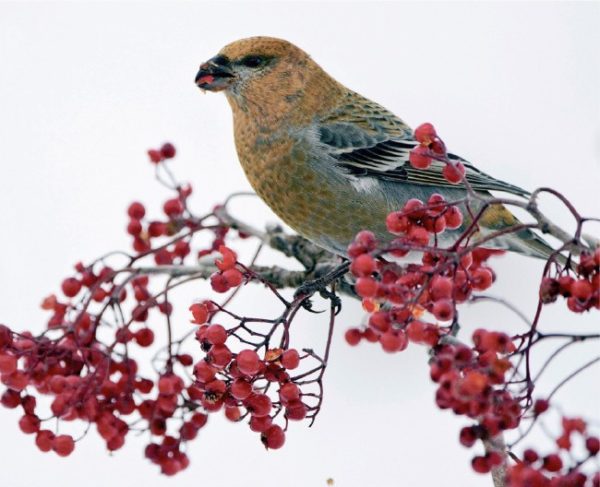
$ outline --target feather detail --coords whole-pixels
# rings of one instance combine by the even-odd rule
[[[379,105],[366,99],[355,93],[349,92],[346,97],[352,100],[316,122],[320,147],[332,157],[335,165],[354,178],[367,177],[407,184],[457,188],[458,186],[447,181],[442,174],[445,163],[435,160],[427,170],[413,168],[409,162],[410,151],[419,144],[414,138],[412,131],[403,121]],[[500,191],[519,196],[527,196],[529,193],[518,186],[493,178],[458,156],[449,153],[450,160],[463,162],[466,170],[466,179],[477,192]]]

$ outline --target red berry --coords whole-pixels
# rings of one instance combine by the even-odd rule
[[[416,198],[410,198],[405,204],[402,210],[407,217],[412,220],[418,220],[424,217],[426,214],[425,206],[421,200]]]
[[[176,150],[173,144],[167,142],[163,144],[160,150],[160,154],[161,154],[163,158],[168,159],[172,158],[176,155]]]
[[[387,332],[390,328],[391,324],[391,318],[389,313],[384,311],[377,311],[372,314],[369,318],[369,326],[379,334]]]
[[[600,439],[597,437],[588,437],[585,441],[585,445],[588,451],[591,455],[597,455],[600,450]]]
[[[424,246],[428,245],[430,237],[429,232],[425,228],[416,226],[410,229],[408,233],[408,238],[410,242],[418,246]]]
[[[432,151],[438,154],[442,155],[446,155],[446,148],[444,142],[439,138],[437,137],[432,140],[430,145],[429,146]]]
[[[219,270],[224,271],[234,268],[237,260],[237,255],[232,249],[222,244],[219,248],[219,252],[222,256],[222,259],[215,259],[215,264]]]
[[[571,290],[571,295],[580,301],[584,302],[588,300],[591,296],[593,289],[591,283],[584,279],[574,281],[571,285],[570,292]]]
[[[133,236],[136,236],[140,234],[142,230],[142,225],[139,219],[131,219],[128,224],[127,227],[127,233]]]
[[[173,198],[166,201],[163,206],[163,210],[165,214],[171,218],[177,217],[183,213],[184,207],[181,201],[177,198]]]
[[[141,220],[145,215],[145,208],[143,204],[139,202],[132,202],[129,206],[127,210],[127,212],[128,216],[132,219]]]
[[[412,342],[432,346],[436,345],[439,339],[439,330],[434,326],[417,320],[413,321],[407,326],[406,331],[408,339]]]
[[[474,288],[478,290],[485,290],[491,286],[493,282],[493,275],[492,271],[486,268],[481,267],[476,269],[471,273],[471,277],[472,283]]]
[[[463,427],[460,432],[459,440],[462,445],[466,447],[472,447],[477,440],[477,436],[473,427]]]
[[[349,328],[345,333],[345,339],[349,345],[354,346],[358,345],[362,337],[362,335],[359,329],[355,328]]]
[[[547,304],[556,301],[558,295],[560,290],[559,284],[557,280],[549,277],[544,277],[540,285],[539,294],[542,303]]]
[[[195,303],[190,306],[189,309],[192,313],[194,319],[193,322],[197,324],[203,324],[208,320],[209,310],[208,306],[204,303]]]
[[[543,468],[550,472],[556,472],[560,471],[563,465],[561,458],[558,454],[551,454],[546,456],[543,460]]]
[[[201,428],[207,423],[208,417],[206,414],[200,413],[194,413],[191,418],[191,422],[198,428]]]
[[[0,350],[2,350],[6,348],[12,344],[13,342],[12,333],[10,329],[6,326],[0,324]]]
[[[239,378],[239,379],[234,380],[230,387],[230,392],[233,397],[239,400],[243,400],[250,396],[252,392],[252,385],[244,379]]]
[[[255,432],[259,432],[261,433],[269,429],[272,425],[272,418],[269,416],[265,416],[259,417],[255,416],[251,416],[250,423],[250,429]]]
[[[17,363],[18,361],[16,356],[5,354],[0,354],[0,374],[7,375],[11,374],[17,370]]]
[[[194,369],[194,373],[197,378],[200,382],[206,383],[212,381],[215,377],[216,372],[217,370],[212,366],[206,362],[207,361],[202,360],[195,365]]]
[[[391,213],[387,215],[386,220],[386,224],[387,230],[391,233],[395,234],[399,234],[406,233],[410,227],[410,223],[408,217],[401,211],[397,211]]]
[[[492,466],[490,467],[495,467],[499,466],[503,463],[504,459],[503,455],[497,451],[492,451],[486,454],[488,461],[488,463]]]
[[[431,281],[429,290],[431,296],[433,300],[448,299],[452,296],[453,284],[452,280],[449,278],[436,275]]]
[[[285,434],[282,428],[278,425],[274,425],[261,434],[261,440],[265,447],[269,449],[276,449],[280,448],[284,445],[285,441]]]
[[[430,207],[427,211],[428,215],[433,216],[439,216],[447,207],[445,198],[441,194],[435,193],[429,197],[427,202],[427,206]]]
[[[232,353],[226,345],[213,345],[210,351],[208,356],[212,364],[218,367],[222,368],[228,365],[232,357]]]
[[[271,411],[272,405],[270,398],[264,394],[255,394],[250,396],[246,402],[246,408],[255,416],[259,417],[268,415]]]
[[[361,254],[370,252],[376,248],[377,242],[375,235],[369,231],[363,230],[357,234],[353,241],[348,248],[348,255],[352,258],[354,258]]]
[[[446,164],[442,172],[445,179],[451,183],[456,184],[462,181],[465,174],[465,170],[464,166],[461,162],[457,162],[454,164]]]
[[[307,412],[307,408],[305,404],[298,400],[290,402],[286,407],[285,415],[287,419],[292,420],[299,421],[303,420],[306,416]]]
[[[227,292],[230,288],[229,283],[225,277],[222,273],[214,273],[210,278],[211,287],[215,292],[222,293]]]
[[[298,351],[295,349],[287,349],[282,355],[280,360],[282,365],[285,369],[292,370],[298,367],[300,362],[300,357]]]
[[[38,417],[34,415],[30,414],[26,414],[20,418],[19,422],[19,426],[22,431],[26,434],[30,434],[37,433],[40,428],[40,421]]]
[[[182,365],[187,366],[191,366],[193,363],[193,358],[191,355],[187,354],[178,354],[177,359]]]
[[[486,457],[482,456],[475,456],[472,460],[472,467],[475,472],[484,474],[489,472],[491,470],[491,466]]]
[[[526,449],[523,453],[523,458],[524,462],[528,464],[532,464],[536,462],[539,458],[539,455],[534,450],[530,449]]]
[[[539,399],[535,401],[533,409],[534,410],[534,414],[537,416],[543,413],[549,409],[549,401],[548,401],[544,399]]]
[[[489,384],[488,379],[485,375],[477,371],[471,370],[465,374],[464,378],[460,381],[459,388],[459,392],[463,395],[470,397],[474,397],[480,394],[487,388]]]
[[[77,278],[71,277],[64,280],[61,285],[62,290],[65,296],[70,297],[74,297],[78,294],[81,289],[81,283]]]
[[[408,343],[408,338],[407,340],[406,333],[402,330],[397,331],[389,331],[381,335],[379,339],[381,345],[384,351],[390,353],[401,351],[405,349]]]
[[[135,333],[134,336],[135,341],[141,346],[146,347],[150,346],[154,341],[154,333],[151,329],[147,328],[142,328]]]
[[[152,163],[157,164],[163,160],[163,156],[159,150],[151,149],[147,151],[149,158]]]
[[[417,127],[414,131],[414,136],[416,140],[422,144],[427,145],[434,139],[437,135],[436,131],[434,127],[431,123],[423,123]]]
[[[47,452],[52,449],[53,441],[55,436],[53,432],[48,430],[40,430],[36,436],[35,442],[37,447],[43,452]]]
[[[280,398],[283,403],[286,404],[292,401],[299,400],[301,392],[298,386],[292,382],[287,382],[280,388],[279,393]]]
[[[463,220],[463,215],[460,209],[456,206],[449,206],[446,211],[444,215],[445,222],[448,229],[455,229],[459,228],[462,224]]]
[[[239,371],[246,375],[251,376],[255,375],[260,369],[262,364],[260,358],[257,353],[253,350],[243,350],[237,354],[236,360]]]
[[[236,406],[229,406],[225,407],[225,415],[230,421],[234,422],[238,422],[241,417],[241,413],[240,409]]]
[[[243,274],[237,269],[234,268],[226,270],[222,274],[227,283],[230,288],[239,286],[243,280]]]
[[[58,435],[53,439],[52,443],[52,447],[55,452],[60,456],[65,457],[70,455],[74,451],[75,446],[73,438],[69,435]]]
[[[158,389],[161,394],[170,395],[177,394],[183,390],[184,385],[183,380],[178,376],[173,374],[161,376],[158,382]]]
[[[355,286],[355,290],[358,295],[364,298],[375,297],[377,293],[378,287],[378,282],[374,279],[370,277],[361,277],[357,279]]]
[[[221,345],[225,343],[227,339],[228,335],[226,329],[222,326],[218,324],[211,324],[206,330],[206,339],[210,344],[215,345]]]
[[[175,244],[173,248],[173,253],[179,257],[183,258],[187,256],[190,252],[191,251],[189,243],[185,241],[181,240],[180,240],[175,243]]]
[[[410,151],[409,156],[409,161],[412,166],[417,169],[426,169],[432,164],[432,159],[429,155],[430,152],[428,147],[420,145]]]
[[[21,400],[19,392],[11,389],[7,389],[0,398],[0,402],[5,408],[13,409],[17,407],[21,404]]]
[[[367,277],[371,275],[376,269],[376,263],[372,256],[368,254],[361,254],[353,260],[350,269],[353,274],[358,277]]]
[[[450,300],[444,299],[435,302],[432,309],[432,313],[438,320],[443,321],[450,321],[454,316],[454,306]]]
[[[167,231],[167,226],[165,223],[157,221],[152,221],[148,226],[148,234],[152,237],[158,237],[162,235],[165,235]]]

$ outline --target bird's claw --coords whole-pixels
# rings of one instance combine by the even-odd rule
[[[327,287],[330,283],[338,277],[335,273],[333,279],[331,275],[324,276],[311,281],[308,281],[301,285],[294,293],[294,300],[301,300],[300,305],[308,311],[315,313],[320,313],[324,311],[313,311],[311,298],[317,291],[323,298],[331,300],[334,311],[336,316],[341,310],[341,299],[333,292],[328,290]]]

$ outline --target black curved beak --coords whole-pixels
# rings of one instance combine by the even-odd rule
[[[220,55],[214,57],[202,64],[195,78],[195,82],[198,87],[203,90],[214,91],[220,91],[227,88],[235,79],[235,74],[231,68],[230,60],[227,57]]]

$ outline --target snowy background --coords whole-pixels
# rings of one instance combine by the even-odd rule
[[[38,308],[42,297],[54,292],[77,260],[88,260],[110,249],[127,248],[125,207],[132,199],[143,199],[156,213],[167,194],[156,184],[144,150],[170,139],[180,152],[172,167],[180,178],[195,183],[193,205],[199,214],[234,191],[249,189],[234,152],[230,109],[222,95],[202,95],[192,82],[199,65],[232,40],[253,35],[273,35],[298,44],[342,83],[388,107],[412,125],[432,121],[452,149],[487,172],[526,188],[549,186],[559,189],[585,214],[599,214],[600,162],[600,30],[600,3],[225,3],[0,3],[0,229],[0,320],[18,329],[41,330],[47,316]],[[435,408],[424,348],[413,346],[400,355],[385,355],[374,345],[348,348],[341,335],[360,320],[360,310],[349,304],[339,319],[327,377],[324,409],[313,427],[293,423],[283,450],[265,452],[255,433],[215,417],[190,446],[191,467],[171,480],[141,456],[145,438],[128,438],[126,446],[110,457],[93,430],[68,459],[38,452],[31,438],[18,431],[18,412],[0,409],[0,483],[1,487],[74,486],[189,486],[280,485],[286,487],[325,487],[327,477],[342,487],[449,485],[490,486],[489,478],[473,474],[468,464],[473,453],[458,444],[458,431],[465,422]],[[528,313],[533,312],[541,262],[508,255],[496,264],[499,278],[493,292],[506,296]],[[567,413],[599,418],[598,368],[580,376],[557,396]],[[498,307],[482,306],[464,312],[465,334],[482,324],[515,331],[520,323]],[[591,331],[594,319],[567,314],[561,302],[547,310],[543,326]],[[565,356],[549,373],[548,388],[585,360],[581,352]],[[238,207],[238,215],[259,223],[277,219],[258,202]],[[319,341],[325,322],[304,318],[307,328],[297,329],[300,339]],[[260,290],[243,293],[237,307],[250,310],[263,295]],[[571,224],[568,215],[549,202],[546,208],[566,228]],[[264,302],[265,315],[276,308]],[[190,325],[181,318],[181,330]]]

